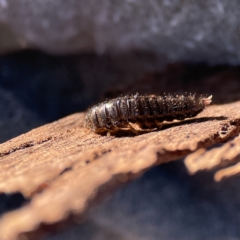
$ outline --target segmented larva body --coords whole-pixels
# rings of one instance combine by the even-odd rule
[[[182,120],[186,118],[194,117],[199,113],[207,106],[211,103],[212,96],[207,97],[199,96],[195,94],[176,95],[166,94],[161,96],[155,95],[141,95],[137,94],[133,95],[122,96],[114,99],[103,102],[94,106],[87,111],[85,122],[85,126],[89,129],[97,133],[103,133],[107,132],[114,133],[121,131],[131,131],[137,134],[145,132],[153,131],[161,127],[164,121]]]

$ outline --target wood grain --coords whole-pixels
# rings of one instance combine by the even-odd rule
[[[20,192],[30,202],[17,209],[4,214],[0,220],[0,240],[12,240],[26,236],[32,239],[47,229],[42,226],[52,226],[58,223],[63,225],[72,216],[81,216],[103,196],[110,194],[112,190],[134,179],[153,166],[182,158],[199,149],[204,149],[227,140],[240,132],[240,102],[216,106],[211,106],[195,118],[167,124],[162,130],[136,136],[103,136],[92,133],[83,127],[85,113],[77,113],[29,132],[0,145],[0,193],[9,193]]]

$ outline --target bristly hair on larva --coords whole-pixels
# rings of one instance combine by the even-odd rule
[[[185,93],[180,95],[176,94],[174,95],[170,94],[156,95],[141,95],[137,93],[134,95],[121,96],[110,100],[107,100],[92,107],[87,111],[85,121],[85,127],[96,133],[106,133],[113,134],[124,131],[130,131],[137,134],[154,131],[162,127],[164,121],[182,120],[186,118],[190,118],[195,116],[205,109],[212,101],[212,96],[207,97],[202,95],[190,94]]]

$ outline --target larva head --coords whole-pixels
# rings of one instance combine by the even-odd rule
[[[85,119],[85,127],[91,130],[95,130],[96,126],[99,123],[96,123],[97,119],[96,120],[96,115],[95,111],[96,111],[94,107],[93,107],[89,109],[86,114]]]
[[[85,128],[91,129],[91,125],[92,125],[90,117],[90,113],[89,110],[86,114],[85,119],[85,126],[84,124]]]

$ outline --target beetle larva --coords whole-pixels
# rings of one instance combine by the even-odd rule
[[[130,131],[136,134],[153,131],[161,127],[164,121],[182,120],[186,118],[194,117],[203,110],[207,106],[211,103],[212,96],[207,97],[199,96],[195,94],[175,95],[167,94],[161,95],[140,95],[137,93],[133,95],[122,96],[96,105],[89,109],[86,114],[85,125],[87,128],[97,133],[115,133],[121,131]]]

